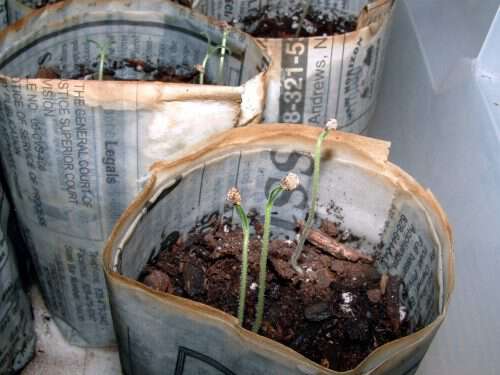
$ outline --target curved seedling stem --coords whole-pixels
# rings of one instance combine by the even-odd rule
[[[269,249],[271,214],[275,202],[284,191],[292,191],[296,189],[300,182],[298,176],[292,173],[290,173],[280,181],[280,185],[274,188],[269,195],[265,210],[264,231],[262,241],[262,247],[259,266],[259,287],[256,314],[256,319],[252,328],[253,332],[258,332],[262,324],[264,310],[264,306],[267,272],[267,262]]]
[[[207,51],[201,65],[199,80],[199,84],[204,84],[205,80],[205,75],[207,66],[210,59],[217,51],[221,51],[220,55],[220,59],[218,77],[218,82],[223,85],[223,75],[224,71],[225,57],[226,53],[232,56],[232,51],[227,47],[227,43],[228,29],[225,28],[221,45],[212,46],[210,36],[205,32],[201,34],[206,37],[207,41]]]
[[[321,150],[322,143],[328,135],[331,129],[326,127],[320,134],[316,142],[314,160],[314,168],[312,185],[311,202],[306,222],[300,235],[299,242],[291,259],[291,264],[295,271],[300,274],[304,274],[302,268],[298,265],[298,261],[303,251],[304,245],[315,218],[319,190],[320,176]]]

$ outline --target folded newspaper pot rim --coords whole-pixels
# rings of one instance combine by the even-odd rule
[[[114,109],[118,106],[121,110],[152,109],[167,101],[200,100],[227,101],[238,103],[241,111],[234,126],[242,126],[260,120],[264,109],[266,69],[239,86],[206,85],[169,83],[154,81],[112,81],[84,80],[86,88],[85,99],[89,106],[101,106],[105,109]],[[65,29],[77,19],[77,24],[85,22],[71,13],[73,7],[77,11],[86,5],[85,12],[99,16],[106,14],[124,14],[127,18],[136,19],[141,18],[141,12],[153,12],[155,5],[174,8],[180,11],[187,12],[193,23],[198,24],[212,32],[222,35],[222,28],[226,26],[208,17],[170,1],[150,0],[149,8],[129,9],[137,1],[131,0],[103,0],[97,1],[89,0],[65,0],[65,1],[48,5],[42,8],[34,10],[24,17],[0,31],[0,61],[2,65],[11,58],[15,57],[17,52],[29,43],[34,34],[47,34],[47,30]],[[244,39],[251,42],[260,50],[258,40],[232,26],[227,46],[235,53],[240,46],[232,45]],[[32,84],[39,90],[44,79],[23,79],[23,83]],[[20,78],[0,75],[0,83],[14,82]],[[81,83],[81,80],[53,79],[53,81],[63,81],[73,85]],[[269,67],[270,59],[265,50],[261,50],[263,58]],[[61,20],[62,11],[68,11],[68,15]],[[64,89],[58,88],[54,91],[64,91]],[[120,90],[108,90],[116,87]],[[137,95],[140,87],[140,96]]]
[[[357,29],[352,32],[356,32],[366,27],[369,27],[373,25],[378,25],[382,21],[384,17],[390,9],[392,9],[396,1],[397,0],[378,0],[373,2],[366,4],[360,12],[358,16]]]
[[[137,281],[124,276],[117,271],[118,255],[113,254],[114,248],[119,253],[121,243],[127,239],[132,232],[146,202],[153,200],[166,188],[170,186],[175,176],[182,172],[187,174],[194,166],[209,160],[214,160],[249,145],[261,149],[273,145],[273,150],[290,151],[298,142],[312,151],[320,130],[309,126],[274,124],[272,125],[255,125],[244,128],[233,129],[212,138],[207,145],[195,148],[191,154],[172,162],[158,162],[151,166],[149,179],[145,185],[142,193],[134,200],[115,225],[103,251],[103,263],[108,284],[115,283],[145,295],[174,310],[181,310],[184,315],[229,329],[232,334],[271,353],[276,352],[291,360],[299,361],[323,374],[340,374],[338,372],[324,368],[289,348],[281,344],[240,327],[236,318],[213,307],[149,288]],[[359,374],[366,369],[371,373],[384,367],[397,354],[410,349],[429,336],[441,325],[447,313],[450,297],[454,288],[454,256],[452,231],[445,213],[430,190],[424,189],[408,174],[387,160],[390,143],[357,135],[335,131],[324,141],[324,149],[334,149],[340,154],[344,153],[354,160],[356,166],[369,166],[375,173],[379,173],[400,189],[411,194],[424,208],[424,204],[436,214],[436,218],[443,229],[446,243],[441,243],[442,251],[448,254],[448,263],[441,266],[440,273],[445,266],[448,276],[443,293],[444,303],[438,316],[433,322],[422,329],[408,336],[390,342],[376,349],[355,368],[341,374]],[[378,361],[375,367],[367,368],[373,358],[379,357],[383,359]]]
[[[156,82],[148,81],[109,81],[85,80],[84,102],[88,107],[101,107],[105,110],[161,110],[161,104],[176,101],[228,101],[239,107],[239,114],[235,119],[233,126],[244,126],[251,123],[258,122],[262,114],[264,95],[264,85],[265,73],[261,73],[240,86],[220,86]],[[42,83],[47,80],[34,78],[35,79],[22,79],[22,85],[35,87],[39,91],[43,91]],[[20,79],[7,76],[0,74],[0,84],[13,84],[18,83]],[[81,80],[69,80],[58,79],[50,81],[63,81],[72,87],[81,84]],[[66,89],[61,86],[57,86],[52,88],[54,93],[66,93]],[[76,92],[69,95],[76,97]]]

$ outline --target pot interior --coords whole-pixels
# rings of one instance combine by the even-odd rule
[[[192,67],[203,62],[210,41],[212,48],[221,44],[223,32],[221,28],[206,18],[173,3],[153,1],[146,11],[140,8],[140,2],[129,4],[113,4],[114,8],[110,10],[105,5],[97,6],[89,1],[69,2],[59,9],[46,9],[41,15],[29,20],[21,29],[11,28],[4,38],[0,52],[0,69],[3,75],[14,77],[35,77],[40,67],[55,67],[65,78],[78,76],[82,66],[97,68],[99,60],[99,48],[93,41],[107,48],[107,66],[127,60],[139,60],[155,66],[182,66]],[[262,51],[251,38],[232,30],[227,41],[227,47],[231,53],[226,54],[223,80],[225,85],[239,86],[267,68],[267,60]],[[218,82],[219,56],[218,51],[209,60],[206,71],[206,82]],[[119,70],[115,76],[121,80],[143,80],[147,73],[124,68]]]
[[[204,14],[226,20],[231,21],[238,17],[242,19],[256,14],[263,9],[268,9],[270,16],[274,13],[278,13],[283,15],[288,13],[293,14],[296,12],[300,13],[304,6],[304,0],[291,0],[287,1],[279,0],[267,0],[263,1],[245,0],[238,0],[225,3],[222,1],[204,0],[194,1],[194,8],[198,9]],[[327,13],[338,16],[357,17],[365,5],[371,2],[371,0],[358,0],[345,2],[345,0],[312,0],[310,3],[310,12],[316,12]]]
[[[263,212],[266,196],[285,174],[292,171],[300,176],[301,185],[297,190],[285,194],[276,202],[272,218],[272,238],[296,239],[295,222],[304,219],[307,211],[313,170],[313,161],[309,153],[260,150],[230,154],[196,166],[182,174],[169,178],[157,189],[114,252],[115,270],[129,278],[137,280],[144,266],[162,250],[168,247],[177,234],[184,235],[195,228],[202,229],[216,217],[239,225],[239,218],[225,200],[226,193],[230,187],[237,186],[241,191],[243,207],[247,210],[255,210],[263,221]],[[443,298],[441,259],[441,244],[444,239],[444,228],[435,228],[434,214],[413,195],[391,180],[366,167],[325,154],[323,159],[316,225],[324,218],[337,223],[341,229],[348,229],[360,239],[353,246],[375,257],[378,270],[399,276],[402,280],[400,292],[401,301],[407,307],[401,314],[408,314],[412,327],[417,329],[429,324],[442,312]]]

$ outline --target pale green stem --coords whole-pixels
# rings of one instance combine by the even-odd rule
[[[223,34],[221,45],[220,59],[219,64],[218,81],[221,85],[224,84],[224,69],[226,50],[227,44],[227,40],[229,33],[229,29],[225,27]]]
[[[245,306],[247,287],[248,261],[248,253],[250,232],[250,228],[248,218],[243,209],[240,205],[235,205],[235,209],[239,216],[241,221],[241,225],[243,233],[242,262],[240,281],[239,305],[238,308],[238,318],[240,325],[243,325],[244,319]]]
[[[96,45],[98,50],[99,61],[98,76],[98,80],[103,80],[104,70],[104,66],[105,60],[107,57],[109,45],[107,44],[102,45],[99,43],[93,40],[87,40],[90,42]]]
[[[263,237],[262,242],[262,247],[259,266],[259,287],[257,304],[256,315],[256,319],[252,328],[253,332],[257,332],[260,330],[263,318],[267,271],[267,263],[269,247],[271,217],[272,209],[275,202],[280,195],[284,190],[280,185],[279,187],[274,188],[270,194],[266,205]]]
[[[99,71],[98,72],[98,80],[103,80],[104,67],[105,53],[100,53]]]
[[[214,53],[215,54],[218,50],[222,49],[221,45],[216,47],[209,47],[202,63],[202,67],[203,71],[201,73],[200,71],[199,83],[204,85],[204,81],[205,73],[208,62]],[[227,48],[226,49],[230,52]]]
[[[205,56],[202,62],[202,70],[200,73],[199,80],[199,84],[203,86],[204,82],[206,67],[211,56],[212,52],[211,40],[209,34],[207,33],[201,33],[206,37],[207,41],[207,51]]]
[[[302,29],[306,18],[309,12],[310,7],[311,3],[311,0],[305,0],[301,17],[299,23],[296,33],[296,38],[298,38]]]
[[[208,62],[211,56],[211,55],[208,50],[202,63],[202,71],[200,72],[199,79],[199,84],[202,85],[204,84],[204,80],[206,68]]]
[[[300,274],[303,274],[303,269],[298,265],[298,261],[303,251],[304,245],[314,221],[317,206],[317,202],[319,190],[320,177],[321,147],[323,142],[330,132],[330,129],[324,129],[319,136],[316,143],[314,159],[314,166],[311,197],[311,202],[306,222],[300,235],[299,242],[292,256],[291,263],[292,267]]]

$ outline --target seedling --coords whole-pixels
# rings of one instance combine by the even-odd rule
[[[311,4],[311,0],[304,0],[303,4],[303,8],[302,12],[298,26],[295,37],[297,38],[299,37],[304,25],[305,20],[309,12]]]
[[[234,187],[227,192],[227,200],[232,203],[241,220],[241,225],[243,233],[242,265],[241,269],[239,298],[238,315],[239,324],[243,326],[247,286],[248,262],[248,252],[250,232],[250,227],[248,217],[241,205],[241,196],[240,191]]]
[[[256,314],[256,319],[252,328],[253,332],[258,332],[261,326],[263,317],[264,303],[266,286],[267,270],[267,262],[268,256],[270,235],[271,213],[275,202],[284,191],[292,191],[296,189],[300,182],[298,176],[292,173],[290,173],[281,180],[279,186],[275,187],[270,193],[266,204],[265,213],[264,229],[262,241],[262,246],[259,267],[259,287]]]
[[[98,42],[89,39],[88,42],[91,43],[95,44],[98,50],[99,63],[98,74],[98,80],[103,80],[104,70],[104,65],[109,53],[109,48],[111,47],[111,43],[109,42],[105,44],[101,44]]]
[[[232,54],[230,49],[227,46],[227,40],[229,33],[229,28],[225,26],[222,39],[221,44],[216,46],[212,46],[210,37],[207,33],[203,33],[207,40],[207,51],[201,65],[198,69],[200,71],[199,80],[199,84],[204,84],[207,65],[209,61],[213,55],[220,51],[220,55],[218,77],[218,81],[220,84],[224,84],[223,78],[224,71],[225,57],[226,53]]]
[[[332,120],[328,121],[324,129],[318,137],[315,148],[314,161],[314,166],[311,197],[311,202],[306,222],[300,235],[298,244],[291,259],[291,264],[297,273],[303,274],[302,268],[298,265],[298,261],[303,251],[304,245],[307,238],[315,217],[319,190],[320,174],[321,152],[322,144],[332,129],[336,129],[337,125],[336,120]]]
[[[219,83],[222,84],[224,83],[224,70],[225,58],[227,46],[227,40],[229,33],[229,27],[225,26],[224,29],[223,36],[221,44],[220,57],[219,65],[218,80]]]

